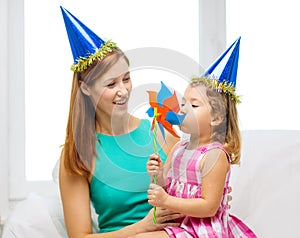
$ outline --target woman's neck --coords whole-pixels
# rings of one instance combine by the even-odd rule
[[[133,130],[136,126],[137,125],[136,120],[138,118],[135,118],[129,114],[127,114],[120,117],[111,117],[106,119],[102,118],[100,120],[100,117],[96,119],[96,131],[102,134],[113,135],[113,136],[118,135],[126,134]]]

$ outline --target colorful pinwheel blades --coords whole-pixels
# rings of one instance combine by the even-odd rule
[[[152,91],[148,91],[149,97],[149,103],[151,107],[147,111],[148,117],[153,117],[152,126],[151,130],[154,130],[154,153],[157,153],[157,133],[156,135],[157,128],[157,124],[160,129],[164,139],[165,139],[165,134],[164,129],[168,130],[174,136],[179,138],[179,136],[173,128],[172,125],[181,125],[185,115],[178,114],[180,109],[178,101],[175,92],[172,94],[170,90],[167,88],[163,82],[161,82],[161,88],[159,92]],[[154,207],[153,216],[153,221],[156,225],[156,207]],[[153,178],[153,181],[156,185],[156,174]]]
[[[156,121],[165,139],[165,135],[164,128],[168,131],[174,136],[179,138],[179,136],[173,128],[172,125],[181,125],[185,115],[179,114],[178,113],[180,109],[175,91],[173,94],[166,86],[162,81],[161,84],[161,88],[159,92],[152,91],[148,91],[149,97],[149,103],[151,107],[147,111],[148,117],[154,117],[152,124],[152,131]]]

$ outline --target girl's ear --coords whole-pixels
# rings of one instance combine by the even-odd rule
[[[80,85],[80,88],[82,92],[83,93],[88,96],[90,96],[90,94],[91,96],[90,89],[86,83],[82,81]]]
[[[220,115],[218,115],[214,118],[212,118],[211,122],[211,126],[217,126],[221,124],[224,118]]]

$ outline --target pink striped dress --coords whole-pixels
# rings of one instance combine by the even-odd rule
[[[228,172],[224,188],[221,204],[215,216],[206,218],[198,218],[187,216],[183,218],[179,219],[180,225],[179,227],[166,227],[165,230],[171,238],[218,238],[233,238],[238,237],[242,238],[247,237],[257,237],[249,227],[236,217],[232,215],[229,215],[226,203],[230,172]],[[227,153],[221,144],[217,142],[212,143],[195,150],[185,150],[188,143],[187,141],[180,143],[173,156],[172,166],[167,176],[167,191],[170,195],[183,198],[201,198],[201,180],[200,161],[208,150],[219,148]]]

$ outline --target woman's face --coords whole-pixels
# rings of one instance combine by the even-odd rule
[[[117,116],[121,116],[128,113],[128,102],[131,90],[132,90],[132,83],[130,77],[129,66],[125,59],[122,57],[105,73],[99,78],[95,81],[94,85],[89,88],[90,96],[94,104],[97,108],[97,114],[104,116],[112,117],[112,115]]]
[[[195,134],[199,135],[205,133],[210,133],[211,127],[211,117],[210,108],[206,94],[206,89],[202,86],[188,86],[184,94],[182,101],[182,105],[181,112],[187,115],[186,116],[181,125],[180,128],[184,133]]]

